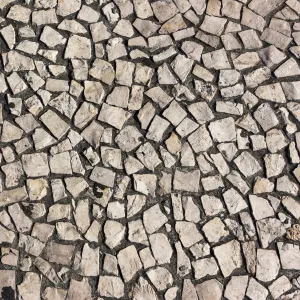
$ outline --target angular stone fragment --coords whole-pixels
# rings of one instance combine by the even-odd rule
[[[117,256],[119,265],[120,265],[121,272],[124,278],[125,282],[127,282],[131,280],[142,267],[142,264],[139,257],[135,247],[133,245],[126,248],[125,248],[120,251],[119,252]]]
[[[193,61],[190,59],[185,57],[185,56],[178,54],[180,55],[177,55],[171,64],[171,66],[174,71],[178,77],[179,77],[182,82],[186,82],[185,81],[191,70],[193,65]]]
[[[202,283],[197,285],[196,288],[197,294],[199,299],[204,300],[221,300],[222,298],[223,285],[217,280],[215,279],[211,279],[206,281],[205,281]]]
[[[228,211],[229,209],[230,214],[234,214],[248,207],[245,201],[235,189],[232,188],[223,193],[223,197],[226,204]]]
[[[71,245],[65,245],[54,242],[49,242],[46,246],[44,250],[46,259],[51,262],[60,264],[65,265],[69,265],[72,259],[72,256],[75,249],[75,246]]]
[[[152,7],[155,17],[162,23],[173,17],[178,11],[178,10],[174,3],[173,2],[169,2],[157,1],[158,2],[152,3]]]
[[[277,244],[277,248],[278,248],[281,265],[283,269],[289,269],[298,270],[300,267],[300,254],[299,247],[300,246],[287,243],[279,242]]]
[[[257,160],[248,152],[247,151],[243,151],[234,161],[235,163],[241,172],[244,176],[248,177],[252,176],[261,170],[261,167]]]
[[[98,183],[109,187],[113,187],[114,186],[115,174],[114,172],[108,169],[100,167],[95,167],[93,170],[92,174],[90,175],[90,179]]]
[[[146,138],[152,140],[156,142],[158,142],[161,140],[162,140],[164,133],[168,127],[170,123],[164,119],[158,116],[155,116],[150,125],[147,133]]]
[[[166,268],[162,267],[157,267],[157,268],[147,271],[146,273],[152,283],[156,288],[158,291],[164,290],[168,287],[172,285],[173,281],[173,279],[172,275]]]
[[[271,73],[269,68],[265,67],[261,68],[259,68],[248,74],[244,76],[244,78],[246,82],[247,87],[251,88],[255,88],[263,82],[267,80],[271,77]]]
[[[238,33],[246,49],[254,49],[261,48],[263,44],[262,43],[257,34],[253,29],[248,30],[242,31]]]
[[[285,275],[283,275],[276,280],[269,286],[269,290],[274,299],[281,297],[280,296],[288,291],[292,288],[292,285],[289,280]]]
[[[28,235],[25,235],[21,233],[20,232],[18,246],[19,247],[23,249],[28,253],[31,255],[38,257],[39,257],[43,250],[45,246],[45,244],[34,238]]]
[[[230,66],[225,49],[223,47],[222,49],[213,51],[202,55],[203,62],[205,66],[206,67],[210,69],[212,68],[213,69],[218,70],[230,68]]]
[[[150,195],[154,197],[155,196],[156,184],[157,179],[156,175],[152,174],[135,174],[133,175],[134,183],[134,189],[137,191],[142,193],[146,195]]]
[[[44,28],[42,33],[40,37],[40,40],[48,46],[48,47],[53,48],[59,45],[62,45],[66,43],[66,39],[57,31],[51,28],[50,26],[46,25]]]
[[[118,299],[123,297],[124,295],[124,284],[122,280],[118,277],[110,276],[100,276],[99,282],[98,285],[98,290],[101,296],[108,297],[113,297]]]
[[[79,273],[84,276],[98,276],[99,274],[99,259],[100,257],[99,248],[91,248],[87,242],[83,247],[80,265],[79,269]]]
[[[215,217],[206,223],[202,228],[202,230],[207,239],[210,243],[216,243],[220,241],[223,238],[229,235],[229,232],[226,228],[223,222],[217,217]]]
[[[257,279],[266,282],[270,281],[276,278],[280,268],[279,258],[274,250],[270,250],[258,249],[257,254],[257,268],[256,275]]]
[[[257,281],[253,278],[250,278],[248,286],[246,293],[246,296],[250,298],[252,300],[256,299],[259,300],[266,300],[268,295],[268,290]]]
[[[262,32],[265,26],[265,22],[266,23],[263,17],[255,13],[251,10],[245,7],[244,6],[242,15],[241,24],[242,24],[251,28],[254,29],[258,30]]]
[[[93,121],[82,131],[81,135],[92,147],[96,149],[97,148],[100,146],[101,137],[102,137],[104,130],[104,129],[98,122],[94,121]]]
[[[150,5],[148,0],[134,0],[133,2],[135,11],[138,18],[145,19],[146,19],[149,17],[153,16],[153,13]]]
[[[203,237],[199,231],[194,223],[183,221],[177,221],[175,225],[175,229],[178,234],[183,246],[187,248],[190,247],[203,239]]]
[[[67,295],[67,291],[62,289],[53,288],[51,287],[46,287],[42,294],[42,298],[43,296],[45,300],[61,300],[65,299]]]
[[[264,41],[268,43],[273,45],[282,50],[285,50],[288,46],[292,40],[291,38],[286,36],[286,35],[279,33],[279,32],[269,28],[266,28],[263,32],[260,38]]]
[[[144,212],[143,217],[143,222],[146,230],[148,234],[151,234],[155,232],[165,224],[168,220],[161,210],[158,204],[156,204]]]
[[[32,131],[36,128],[40,126],[38,122],[36,121],[32,115],[33,114],[25,114],[15,119],[16,123],[27,133],[31,132]]]
[[[57,9],[56,11],[58,15],[65,17],[66,16],[74,13],[80,10],[81,5],[81,1],[79,0],[71,0],[67,2],[66,2],[63,0],[58,0],[58,4]]]
[[[181,14],[176,14],[175,16],[166,22],[162,25],[159,31],[160,34],[173,33],[179,30],[186,28],[187,26],[182,17]]]
[[[74,117],[74,125],[80,129],[84,127],[98,112],[98,109],[92,104],[87,102],[83,102],[80,107],[77,111]]]
[[[198,207],[194,202],[192,198],[193,197],[189,197],[185,196],[184,198],[183,196],[183,205],[185,217],[186,220],[192,222],[197,223],[199,222],[201,218],[200,215],[200,211]]]
[[[266,142],[268,149],[271,153],[275,153],[286,147],[288,143],[286,138],[284,134],[280,130],[276,129],[272,129],[268,131],[266,135]]]
[[[105,94],[102,84],[100,82],[92,81],[85,81],[84,84],[84,95],[86,100],[97,104],[101,104]]]
[[[248,284],[248,276],[244,275],[246,276],[233,276],[226,286],[224,296],[229,299],[234,299],[236,300],[243,299],[245,295],[247,286]]]
[[[1,245],[3,243],[7,243],[12,244],[15,239],[16,235],[13,231],[9,230],[1,225],[0,226],[0,241]]]
[[[224,277],[228,277],[234,270],[241,267],[242,265],[242,259],[240,245],[238,241],[237,240],[233,240],[231,241],[223,244],[219,246],[213,248],[214,252],[215,255],[218,261]]]
[[[256,96],[262,99],[271,101],[279,103],[285,103],[286,101],[286,99],[281,87],[280,83],[275,83],[273,84],[267,85],[258,87],[255,92]]]
[[[214,85],[207,83],[205,83],[199,80],[195,80],[195,88],[198,93],[199,93],[201,97],[208,101],[211,101],[214,97],[217,91],[217,89]]]
[[[67,241],[73,241],[80,240],[82,239],[80,235],[76,229],[76,227],[69,222],[57,222],[56,224],[56,228],[58,236],[59,239]]]
[[[276,46],[272,45],[260,50],[259,51],[259,55],[266,65],[270,68],[281,63],[286,57],[286,55],[275,47]]]
[[[103,102],[98,119],[103,122],[107,123],[115,127],[120,130],[123,126],[126,121],[131,117],[131,113],[120,108],[111,106],[104,103]]]
[[[205,195],[204,194],[201,198],[202,205],[206,214],[206,215],[211,216],[218,214],[223,211],[224,211],[224,208],[222,203],[221,200],[213,196]]]
[[[254,113],[254,117],[259,123],[265,132],[266,131],[267,131],[278,124],[278,120],[274,112],[270,106],[269,104],[265,103],[261,105],[260,105]]]
[[[89,282],[88,278],[82,277],[84,278],[80,281],[74,280],[76,279],[71,279],[69,288],[67,296],[67,298],[65,299],[69,300],[73,299],[76,300],[80,300],[85,298],[87,299],[92,298],[92,289]]]
[[[47,154],[45,153],[37,153],[33,154],[26,154],[22,155],[22,162],[23,168],[28,177],[37,177],[46,176],[49,174],[50,170],[48,164]]]
[[[64,19],[58,26],[57,28],[59,29],[68,31],[74,34],[84,34],[87,32],[85,28],[78,22],[74,20],[70,20]],[[56,22],[54,23],[57,23],[57,19]]]
[[[153,22],[148,20],[143,20],[138,18],[134,21],[133,26],[146,38],[147,38],[154,34],[160,27],[159,25]]]
[[[212,16],[206,15],[202,24],[199,28],[211,34],[219,36],[221,35],[225,25],[227,22],[228,21],[224,18],[220,18]]]
[[[77,104],[75,100],[69,95],[66,93],[62,93],[61,95],[56,98],[53,99],[47,104],[53,107],[66,116],[71,119],[77,108]]]
[[[277,179],[276,190],[279,191],[296,196],[298,193],[298,189],[299,191],[298,185],[292,181],[291,182],[290,178],[286,175]]]
[[[175,245],[177,257],[177,274],[179,274],[179,276],[184,276],[189,273],[191,269],[191,265],[189,257],[186,255],[184,251],[180,242],[176,242]]]
[[[240,70],[242,70],[256,66],[260,61],[260,59],[259,55],[255,52],[247,52],[240,55],[235,58],[233,58],[233,63],[235,67],[235,69]]]
[[[9,26],[3,27],[0,31],[0,32],[6,43],[9,48],[10,49],[12,50],[13,49],[16,42],[16,34],[13,26],[11,25],[7,25]]]
[[[259,237],[261,243],[263,248],[267,248],[271,242],[272,243],[275,239],[284,235],[286,231],[283,225],[278,219],[274,218],[268,218],[257,221],[257,229]]]
[[[149,240],[154,258],[155,258],[158,264],[164,264],[169,263],[173,253],[173,251],[166,235],[159,233],[155,233],[149,236]]]
[[[215,121],[210,123],[208,127],[211,134],[215,142],[228,142],[235,141],[236,137],[234,119],[230,117],[231,118],[227,118]]]
[[[166,146],[168,151],[171,153],[175,155],[175,154],[179,155],[178,154],[181,150],[182,147],[181,142],[179,138],[175,133],[171,133],[170,137],[165,141]]]
[[[10,215],[13,220],[18,232],[24,233],[29,231],[31,228],[33,223],[32,222],[26,215],[18,203],[14,203],[14,204],[8,207],[8,211]]]
[[[217,189],[225,187],[221,176],[219,175],[215,175],[213,176],[206,177],[201,179],[201,182],[205,191],[212,191]]]
[[[286,164],[286,163],[282,155],[280,154],[266,154],[264,158],[266,170],[266,173],[268,178],[280,175],[284,168]]]
[[[48,239],[52,236],[53,232],[54,232],[55,226],[45,223],[40,223],[36,222],[33,226],[31,235],[36,238],[37,238],[42,242],[46,243]]]
[[[62,137],[69,129],[69,125],[64,121],[55,113],[51,110],[47,110],[40,118],[41,120],[44,124],[51,132],[57,139],[63,138]]]
[[[225,98],[229,98],[233,97],[240,96],[244,93],[244,86],[241,84],[236,84],[235,86],[229,87],[228,87],[221,89],[221,95]]]
[[[288,100],[298,100],[300,99],[299,90],[299,81],[294,81],[292,82],[282,82],[282,87],[285,95]]]
[[[148,240],[143,224],[141,220],[135,220],[137,221],[132,221],[128,223],[128,239],[132,242],[142,244],[148,246],[149,244]]]
[[[2,264],[13,266],[17,266],[18,262],[19,255],[19,251],[12,248],[10,248],[2,247],[1,250],[2,255],[1,260]]]
[[[122,240],[124,239],[125,233],[125,227],[120,223],[115,221],[109,220],[105,223],[103,231],[105,236],[105,242],[108,247],[112,249],[119,245]]]
[[[140,146],[136,152],[137,157],[142,163],[145,167],[152,171],[160,164],[161,164],[161,161],[155,150],[152,145],[148,142]]]
[[[218,48],[220,41],[219,37],[213,35],[207,34],[199,30],[195,37],[204,43],[213,48]],[[226,45],[225,49],[226,49],[227,45]]]
[[[24,91],[28,88],[28,87],[24,81],[18,74],[19,73],[13,72],[12,74],[7,77],[7,79],[9,86],[13,93],[15,95]]]
[[[175,190],[182,190],[192,192],[198,192],[199,188],[200,172],[196,170],[189,172],[179,171],[181,170],[176,169],[174,177],[173,185]]]
[[[219,270],[218,266],[214,258],[212,257],[208,258],[206,258],[198,260],[192,263],[193,268],[195,273],[195,277],[196,279],[200,279],[208,275],[212,276],[217,274]]]
[[[236,104],[237,103],[226,101],[228,102],[218,101],[217,100],[216,107],[216,111],[219,112],[227,113],[228,114],[239,115],[239,116],[243,114],[243,105],[238,103]]]
[[[22,71],[29,70],[27,71],[33,70],[35,69],[33,60],[32,59],[28,57],[23,55],[16,51],[10,51],[2,54],[3,63],[4,65],[5,71],[9,72],[14,71]]]

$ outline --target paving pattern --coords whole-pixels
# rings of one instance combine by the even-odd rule
[[[300,299],[300,204],[299,200],[300,166],[300,67],[300,2],[294,0],[0,0],[0,127],[0,300],[98,300],[102,299],[165,300],[233,300]]]

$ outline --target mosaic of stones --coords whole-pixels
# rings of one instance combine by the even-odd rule
[[[300,172],[300,67],[300,2],[295,0],[67,0],[0,0],[0,44],[1,56],[0,79],[0,159],[0,300],[98,300],[102,299],[167,300],[231,300],[300,299],[300,211],[299,194]]]

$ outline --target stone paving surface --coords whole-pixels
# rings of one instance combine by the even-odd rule
[[[0,0],[0,47],[1,55],[0,78],[0,300],[98,300],[102,299],[165,300],[233,300],[300,299],[300,204],[299,200],[300,174],[300,19],[300,2],[295,0],[7,0]]]

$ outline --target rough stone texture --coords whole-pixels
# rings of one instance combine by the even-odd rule
[[[0,300],[104,300],[108,299],[141,300],[242,300],[299,299],[300,242],[300,212],[299,195],[300,173],[300,79],[300,3],[295,0],[0,0],[0,33],[1,41],[0,98]]]

